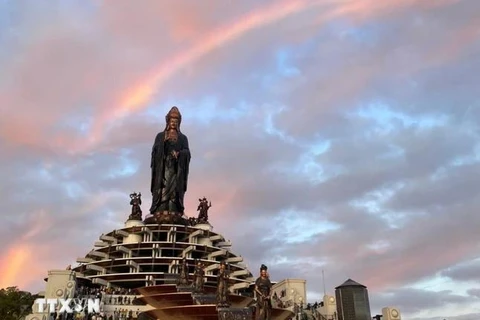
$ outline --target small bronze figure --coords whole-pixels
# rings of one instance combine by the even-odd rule
[[[186,260],[186,258],[184,257],[181,262],[179,276],[178,285],[185,286],[187,286],[189,281],[188,280],[188,268]]]
[[[166,116],[166,126],[163,132],[157,134],[152,150],[151,163],[152,174],[151,181],[152,203],[150,210],[151,215],[166,215],[172,213],[181,216],[184,214],[184,195],[187,189],[187,184],[191,154],[190,154],[187,136],[180,131],[180,126],[182,117],[177,107],[172,107]]]
[[[195,226],[197,223],[197,218],[191,217],[190,216],[187,220],[187,225],[190,226]]]
[[[199,203],[200,202],[198,206],[197,211],[199,211],[198,220],[197,218],[198,223],[207,223],[208,221],[208,211],[211,206],[212,208],[212,205],[210,201],[209,203],[205,197],[203,199],[199,199]]]
[[[204,291],[204,285],[205,275],[204,264],[198,260],[197,260],[195,264],[194,278],[193,283],[194,291],[198,293],[203,293]]]
[[[129,217],[129,220],[142,220],[142,211],[140,205],[142,204],[141,197],[141,193],[137,193],[135,192],[129,195],[131,199],[130,203],[131,207],[132,205],[131,213]]]
[[[219,271],[217,277],[217,292],[216,297],[217,303],[217,307],[222,307],[222,308],[231,306],[228,300],[228,284],[230,275],[226,263],[222,260],[219,267]]]
[[[268,268],[262,263],[260,270],[260,277],[257,278],[255,284],[255,290],[257,297],[257,301],[256,320],[271,320],[271,312],[272,308],[271,299],[271,293],[272,283],[271,283],[267,272]]]

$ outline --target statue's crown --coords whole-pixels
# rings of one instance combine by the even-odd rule
[[[182,119],[181,114],[179,110],[176,106],[173,106],[170,110],[165,117],[165,121],[166,121],[168,127],[168,123],[171,118],[175,118],[178,119],[179,125],[180,125]]]
[[[168,118],[179,118],[180,120],[181,116],[179,109],[175,106],[173,106],[170,110],[167,115]]]

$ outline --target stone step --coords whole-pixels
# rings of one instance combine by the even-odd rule
[[[194,290],[194,288],[190,285],[177,285],[177,292],[193,292]]]
[[[195,304],[200,305],[209,305],[216,304],[216,294],[209,294],[193,293],[192,295],[193,301],[194,299]]]
[[[219,308],[217,309],[218,313],[218,319],[221,320],[252,320],[253,318],[252,308]]]

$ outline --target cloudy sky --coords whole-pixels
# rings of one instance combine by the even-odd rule
[[[349,277],[369,287],[373,315],[388,305],[398,306],[406,319],[437,319],[478,320],[480,316],[480,142],[480,102],[478,92],[480,77],[480,0],[266,0],[193,0],[37,1],[1,0],[0,5],[0,179],[2,222],[0,226],[0,287],[15,285],[30,291],[42,290],[46,270],[65,267],[90,250],[100,234],[121,227],[129,213],[129,192],[140,191],[145,195],[143,211],[149,211],[150,150],[156,133],[164,129],[164,114],[175,104],[183,114],[182,130],[189,138],[192,154],[186,215],[194,216],[199,197],[208,197],[214,203],[209,215],[215,230],[234,242],[234,251],[243,256],[254,273],[262,262],[268,265],[273,278],[307,278],[310,302],[324,295],[320,270],[324,269],[328,294]]]

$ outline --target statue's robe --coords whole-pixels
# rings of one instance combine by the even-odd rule
[[[151,162],[152,176],[151,181],[152,203],[150,210],[151,214],[167,211],[182,214],[184,213],[184,195],[187,190],[187,184],[191,154],[189,148],[187,136],[179,131],[177,141],[175,142],[169,140],[165,141],[165,131],[157,134],[152,150]],[[172,151],[178,151],[178,157],[176,160],[171,154]]]
[[[217,276],[217,292],[216,296],[217,304],[225,306],[228,305],[228,280],[227,271],[225,270],[220,270],[218,275]]]
[[[187,285],[188,283],[188,269],[187,265],[182,263],[180,273],[179,284],[182,285]]]
[[[204,286],[204,282],[205,272],[203,269],[203,267],[196,266],[195,269],[195,273],[194,284],[195,290],[199,292],[203,291]]]
[[[261,297],[258,297],[257,308],[256,320],[270,320],[272,307],[270,298],[266,300]],[[256,279],[255,285],[260,292],[261,292],[263,296],[267,297],[270,295],[272,284],[268,277],[266,278],[260,277]]]

